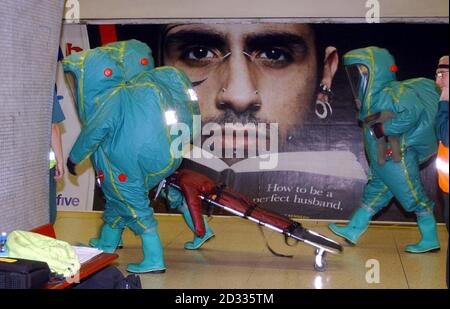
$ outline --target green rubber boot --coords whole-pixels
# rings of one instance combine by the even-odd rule
[[[367,208],[361,207],[354,213],[348,224],[344,227],[340,227],[335,224],[331,224],[328,226],[331,231],[337,235],[341,236],[347,240],[351,243],[356,245],[359,238],[366,230],[369,224],[372,214]]]
[[[101,228],[100,237],[99,239],[96,239],[95,245],[91,245],[91,241],[94,239],[91,239],[90,244],[91,246],[99,249],[102,250],[107,253],[114,253],[120,241],[122,232],[124,230],[120,229],[116,229],[105,223]]]
[[[97,238],[93,238],[89,240],[89,246],[91,247],[95,247],[95,249],[98,245],[98,243],[99,239]],[[119,243],[117,247],[119,249],[123,249],[123,241],[121,236]]]
[[[144,258],[139,264],[128,264],[127,271],[133,273],[153,273],[155,274],[160,273],[164,273],[166,268],[164,261],[163,250],[162,244],[158,233],[156,229],[152,230],[152,231],[141,234],[142,247]]]
[[[406,252],[415,253],[422,253],[432,251],[436,251],[440,249],[440,245],[437,234],[437,228],[435,219],[433,214],[429,214],[431,215],[419,216],[417,217],[417,221],[420,233],[422,238],[419,242],[413,245],[408,245],[404,248]]]
[[[181,206],[179,210],[183,215],[183,217],[186,223],[190,229],[194,234],[194,239],[191,241],[187,242],[184,244],[184,248],[188,250],[196,250],[200,248],[203,244],[215,236],[213,231],[212,230],[209,226],[205,218],[204,219],[204,223],[206,231],[204,236],[202,237],[198,237],[195,233],[194,225],[190,214],[186,205]]]

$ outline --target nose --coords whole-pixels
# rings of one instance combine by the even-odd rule
[[[232,109],[238,114],[247,111],[258,111],[261,107],[261,100],[259,91],[257,88],[257,73],[255,68],[253,68],[251,63],[243,53],[232,53],[229,59],[224,65],[223,71],[218,74],[223,74],[223,87],[219,91],[216,100],[216,104],[219,109]]]

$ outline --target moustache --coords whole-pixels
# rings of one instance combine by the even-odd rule
[[[249,124],[253,124],[258,125],[258,123],[270,123],[268,120],[256,117],[253,111],[247,110],[241,113],[237,113],[231,109],[227,109],[220,115],[203,120],[206,123],[215,123],[219,124],[223,126],[226,124],[242,124],[244,125]]]

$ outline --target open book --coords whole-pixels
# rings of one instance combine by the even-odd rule
[[[72,246],[72,248],[76,251],[74,252],[78,255],[80,262],[80,264],[82,264],[86,262],[103,253],[103,251],[96,248],[80,246]]]
[[[268,161],[268,157],[253,157],[244,159],[230,166],[220,158],[214,157],[209,152],[199,158],[194,158],[191,153],[187,153],[183,161],[182,168],[187,168],[198,172],[247,196],[264,208],[288,215],[302,215],[309,218],[335,219],[348,217],[359,202],[364,184],[367,180],[365,171],[355,154],[349,151],[320,151],[288,152],[278,153],[277,163],[273,169],[261,169],[261,161]]]
[[[230,166],[222,160],[203,150],[196,150],[202,152],[201,158],[193,158],[192,154],[194,150],[184,156],[186,159],[185,167],[202,171],[215,180],[232,186],[235,174],[242,173],[281,172],[298,172],[349,179],[366,180],[367,178],[363,167],[358,161],[355,155],[349,151],[318,151],[296,152],[285,152],[277,154],[277,163],[273,169],[262,169],[260,164],[269,161],[264,157],[252,157],[244,159]],[[211,177],[213,173],[217,177]]]

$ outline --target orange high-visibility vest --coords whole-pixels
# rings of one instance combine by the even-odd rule
[[[448,193],[449,193],[449,148],[444,146],[441,142],[439,145],[438,155],[436,161],[436,165],[438,172],[439,185],[442,191]]]

